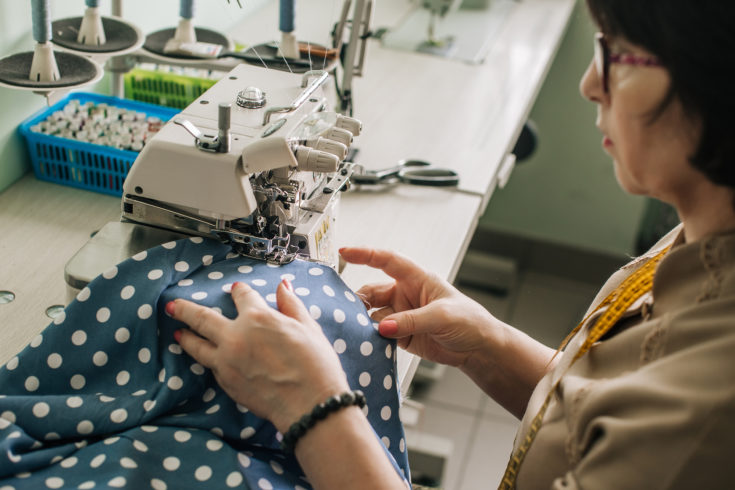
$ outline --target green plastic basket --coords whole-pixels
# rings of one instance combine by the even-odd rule
[[[184,109],[199,96],[217,82],[217,80],[139,68],[135,68],[124,76],[125,98],[179,109]]]

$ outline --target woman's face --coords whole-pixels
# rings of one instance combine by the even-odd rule
[[[630,193],[651,196],[676,205],[691,192],[693,179],[704,177],[689,164],[688,159],[694,152],[698,139],[698,131],[695,125],[686,118],[680,102],[675,99],[658,118],[652,119],[652,115],[667,95],[670,83],[669,73],[663,67],[611,63],[609,67],[608,91],[603,90],[602,77],[592,61],[581,80],[580,89],[584,97],[596,103],[598,110],[597,125],[603,134],[602,146],[613,158],[617,180],[623,189]],[[652,54],[619,38],[606,38],[612,54],[631,54],[642,57],[651,58]]]

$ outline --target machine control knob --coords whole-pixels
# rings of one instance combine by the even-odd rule
[[[362,123],[357,119],[337,114],[337,120],[335,124],[336,127],[348,130],[355,136],[359,136],[362,128]]]
[[[237,105],[244,108],[252,109],[263,108],[266,104],[266,93],[254,86],[247,86],[243,91],[238,92],[236,101]]]
[[[349,147],[353,140],[353,133],[345,129],[340,128],[336,127],[332,127],[324,132],[322,135],[323,137],[340,143],[345,145]]]
[[[314,140],[308,140],[305,144],[309,147],[332,154],[338,157],[341,162],[347,156],[348,148],[345,144],[325,138],[320,137]]]
[[[304,146],[299,146],[294,149],[299,171],[306,171],[330,173],[336,172],[339,165],[340,160],[336,155]]]

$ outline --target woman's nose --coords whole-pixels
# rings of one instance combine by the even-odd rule
[[[591,61],[588,66],[580,81],[580,93],[587,99],[593,102],[601,103],[605,96],[602,86],[601,80],[593,61]]]

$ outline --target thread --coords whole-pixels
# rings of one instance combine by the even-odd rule
[[[51,41],[51,22],[50,15],[49,0],[32,0],[32,13],[33,35],[35,41],[39,43],[45,43]]]
[[[279,7],[280,7],[279,16],[279,27],[281,32],[285,32],[289,33],[294,31],[295,7],[295,0],[280,0]]]
[[[186,19],[192,19],[194,16],[194,0],[180,0],[180,17]]]

